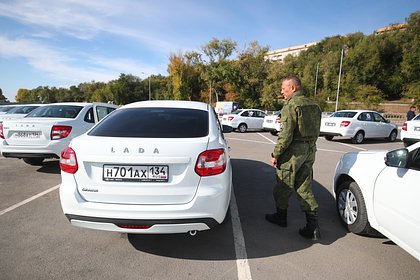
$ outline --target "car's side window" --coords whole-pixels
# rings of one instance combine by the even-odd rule
[[[84,118],[84,121],[90,123],[94,123],[93,108],[90,108],[87,112]]]
[[[385,120],[380,114],[376,113],[372,114],[374,115],[374,118],[375,122],[385,122]]]
[[[249,111],[246,111],[242,113],[241,116],[244,117],[248,117],[249,115]]]

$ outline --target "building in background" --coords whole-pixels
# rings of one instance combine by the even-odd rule
[[[401,30],[405,30],[407,26],[406,22],[401,24],[394,24],[384,27],[380,28],[375,31],[375,35],[379,35],[385,33],[393,31]]]
[[[286,48],[279,49],[267,52],[265,56],[266,61],[267,60],[274,61],[280,61],[282,62],[287,55],[291,55],[295,57],[299,55],[300,53],[301,52],[306,50],[310,47],[315,45],[319,42],[311,42],[313,43],[309,43],[301,45],[293,46]]]

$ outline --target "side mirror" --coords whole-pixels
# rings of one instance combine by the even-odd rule
[[[225,133],[231,133],[233,130],[234,129],[230,126],[226,125],[222,125],[222,132]]]
[[[408,164],[408,150],[406,149],[400,149],[392,151],[391,151],[386,154],[385,163],[387,166],[401,168],[406,168]]]

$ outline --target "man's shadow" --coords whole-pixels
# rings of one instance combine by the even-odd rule
[[[232,159],[234,193],[238,210],[248,258],[258,258],[274,256],[302,250],[312,246],[315,242],[303,238],[298,233],[298,229],[305,225],[305,214],[301,212],[295,195],[291,196],[288,214],[288,227],[284,228],[268,223],[265,219],[265,214],[275,212],[275,207],[272,192],[275,181],[275,169],[268,164],[258,161],[242,159]],[[234,237],[230,216],[226,223],[207,231],[198,232],[196,236],[190,236],[186,234],[160,235],[144,235],[128,234],[128,241],[138,250],[157,255],[185,259],[210,260],[236,260]],[[313,190],[319,205],[320,226],[322,238],[319,243],[325,245],[333,243],[338,239],[344,236],[347,232],[341,225],[335,209],[335,200],[327,188],[314,181]]]

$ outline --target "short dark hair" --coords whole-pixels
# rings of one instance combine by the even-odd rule
[[[416,106],[413,105],[409,108],[412,109],[414,109],[412,108],[416,109]]]
[[[291,75],[286,77],[281,81],[292,81],[294,85],[300,89],[301,87],[301,82],[299,78],[295,75]]]

